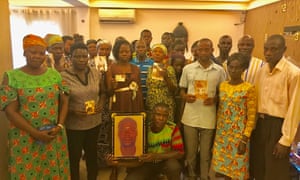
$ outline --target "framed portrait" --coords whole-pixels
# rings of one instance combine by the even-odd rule
[[[146,132],[145,125],[146,113],[112,113],[112,141],[113,139],[112,146],[112,151],[114,158],[119,159],[135,159],[145,153],[146,143]]]

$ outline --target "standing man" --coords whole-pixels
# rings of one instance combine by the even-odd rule
[[[151,58],[147,57],[146,52],[146,45],[144,41],[143,40],[139,40],[135,43],[136,55],[132,60],[131,63],[137,65],[140,69],[141,86],[143,95],[144,104],[145,106],[145,101],[147,94],[146,79],[147,81],[148,68],[152,66],[154,62]]]
[[[232,40],[231,36],[227,35],[224,35],[220,37],[218,44],[219,52],[219,56],[216,57],[216,61],[218,65],[219,64],[223,66],[226,72],[225,65],[227,68],[227,65],[226,65],[228,57],[232,47]]]
[[[254,40],[251,36],[247,35],[244,35],[238,42],[238,51],[243,54],[249,57],[249,65],[248,69],[246,69],[242,76],[243,80],[252,84],[254,84],[255,77],[257,73],[258,70],[263,66],[264,62],[260,59],[257,58],[251,55],[255,46],[254,41]]]
[[[151,31],[149,29],[145,29],[141,31],[140,36],[140,40],[143,40],[145,42],[146,46],[146,55],[149,57],[151,57],[151,49],[152,35]]]
[[[269,180],[273,179],[280,180],[286,180],[290,179],[289,170],[289,157],[290,147],[294,139],[300,119],[300,69],[286,59],[283,55],[286,50],[286,46],[284,36],[275,34],[269,37],[264,46],[264,52],[266,63],[258,72],[256,81],[255,82],[258,92],[258,119],[256,127],[253,133],[253,141],[250,142],[253,147],[253,151],[251,159],[254,165],[253,168],[253,175],[256,180]]]
[[[213,52],[213,42],[209,39],[205,38],[198,41],[197,55],[198,59],[194,62],[185,66],[181,77],[179,85],[181,89],[181,95],[185,103],[184,111],[182,118],[182,122],[184,126],[184,134],[186,149],[186,159],[188,171],[188,176],[190,180],[194,180],[198,177],[195,173],[196,157],[198,152],[199,142],[200,144],[200,176],[201,180],[209,180],[208,176],[210,167],[212,142],[214,137],[216,122],[216,103],[218,87],[221,82],[225,80],[226,74],[222,67],[216,64],[210,59]]]

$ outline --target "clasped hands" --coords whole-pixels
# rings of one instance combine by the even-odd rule
[[[34,133],[32,134],[33,138],[44,143],[48,143],[55,139],[56,137],[62,129],[60,126],[56,126],[54,127],[49,130],[41,130],[43,131],[38,130]]]

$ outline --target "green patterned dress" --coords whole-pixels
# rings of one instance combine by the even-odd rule
[[[148,71],[147,79],[146,84],[148,89],[147,93],[146,102],[147,111],[151,111],[156,104],[162,102],[168,105],[170,109],[170,113],[168,119],[168,121],[174,122],[174,115],[175,103],[174,94],[170,92],[165,81],[154,79],[152,77],[152,71],[153,67],[150,67]],[[177,82],[174,68],[172,66],[168,66],[167,69],[167,74],[170,79],[175,86],[177,85]]]
[[[66,134],[64,130],[60,132],[54,140],[47,144],[39,143],[24,131],[17,128],[10,122],[8,136],[9,160],[9,165],[8,169],[9,175],[9,179],[17,180],[22,179],[39,180],[43,179],[50,180],[50,179],[65,180],[70,179],[69,172],[69,165]],[[33,127],[38,128],[49,125],[53,125],[57,123],[58,115],[59,91],[69,91],[66,87],[62,85],[62,80],[60,74],[56,71],[52,69],[48,69],[44,74],[35,76],[29,75],[18,69],[6,72],[10,83],[7,85],[1,85],[0,92],[0,107],[3,111],[7,105],[14,101],[18,100],[20,107],[20,113]]]

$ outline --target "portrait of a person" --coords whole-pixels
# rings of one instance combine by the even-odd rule
[[[137,129],[137,125],[136,121],[131,118],[125,118],[121,120],[118,125],[118,134],[120,145],[120,152],[122,156],[134,156],[136,153],[136,140],[138,133]]]

